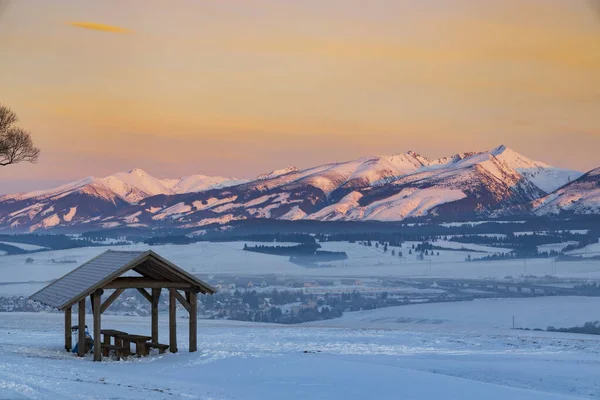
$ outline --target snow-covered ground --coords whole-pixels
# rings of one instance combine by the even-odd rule
[[[557,328],[580,326],[589,321],[595,321],[600,319],[598,311],[600,299],[596,297],[538,297],[529,298],[479,299],[472,301],[420,304],[383,308],[374,310],[345,313],[341,318],[312,323],[327,326],[362,327],[366,326],[385,329],[404,329],[411,325],[419,325],[419,329],[437,330],[441,331],[458,327],[479,329],[486,328],[499,328],[508,329],[512,327],[514,317],[515,328],[546,329],[549,325]]]
[[[570,245],[573,245],[579,243],[575,241],[566,241],[568,242],[558,243],[553,243],[541,245],[537,246],[538,251],[541,252],[548,252],[553,251],[560,252],[565,248]]]
[[[511,330],[513,314],[516,327],[537,328],[573,326],[597,319],[598,299],[583,297],[545,297],[541,298],[480,300],[468,302],[413,305],[345,314],[341,319],[291,326],[205,320],[199,321],[199,352],[187,354],[187,320],[181,317],[178,332],[181,352],[119,362],[107,360],[97,363],[72,356],[63,350],[63,318],[61,314],[31,313],[0,313],[0,399],[194,399],[415,399],[564,399],[593,398],[600,393],[600,338],[594,336]],[[153,250],[186,269],[205,278],[218,274],[263,275],[318,277],[408,277],[499,278],[524,274],[545,275],[553,271],[552,261],[546,260],[483,262],[464,262],[465,257],[486,255],[472,251],[499,251],[482,245],[469,251],[444,251],[421,262],[407,253],[414,243],[405,243],[401,249],[389,247],[387,254],[380,248],[340,242],[322,243],[324,250],[348,252],[348,260],[330,263],[330,268],[306,268],[290,263],[287,258],[243,251],[244,242],[153,246]],[[94,247],[57,251],[0,257],[0,295],[28,295],[110,247]],[[150,333],[150,318],[103,315],[103,327],[141,334]],[[554,268],[559,276],[600,278],[600,262],[556,263]],[[168,342],[167,316],[160,314],[160,342]],[[129,245],[117,249],[147,249],[146,245]],[[60,260],[76,263],[56,263]]]
[[[555,232],[547,231],[522,231],[520,232],[514,232],[515,237],[516,236],[528,236],[536,234],[537,235],[547,235],[552,234]],[[573,234],[579,234],[584,235],[588,233],[589,231],[588,229],[585,229],[581,230],[563,230],[558,232],[565,232]]]
[[[479,221],[461,222],[457,222],[441,223],[440,226],[449,227],[459,227],[471,225],[471,226],[475,226],[487,223],[508,224],[514,224],[521,223],[523,224],[527,221],[495,221],[491,220],[493,221]]]
[[[4,244],[13,246],[27,251],[36,250],[41,250],[45,249],[45,247],[31,244],[15,242],[12,242],[0,241],[0,244]]]
[[[475,244],[469,243],[465,243],[443,240],[439,240],[433,243],[436,246],[452,249],[465,249],[470,250],[475,252],[496,253],[508,253],[512,251],[512,249],[508,248],[495,247]]]
[[[0,283],[0,297],[24,296],[28,296],[36,292],[49,283],[49,282],[44,283],[38,282],[40,283]]]
[[[507,235],[502,233],[480,233],[476,234],[466,234],[446,235],[444,236],[448,238],[459,237],[478,236],[483,237],[490,237],[498,239],[503,239],[507,237]]]
[[[566,253],[570,255],[586,257],[599,256],[600,254],[600,242],[598,242],[585,246],[584,248],[575,250]]]
[[[168,245],[152,246],[153,250],[185,269],[207,279],[214,274],[234,274],[247,276],[271,274],[312,278],[333,277],[354,277],[358,278],[375,277],[411,278],[418,277],[477,278],[503,278],[507,276],[533,275],[542,276],[553,274],[559,277],[586,278],[600,279],[600,262],[594,260],[553,263],[551,259],[505,260],[501,261],[464,262],[469,254],[473,258],[484,256],[486,252],[439,250],[440,255],[426,256],[424,261],[419,261],[414,253],[408,254],[413,242],[404,243],[402,248],[389,247],[387,254],[381,247],[367,247],[357,243],[339,242],[322,243],[323,250],[347,252],[348,260],[327,262],[327,268],[307,268],[288,262],[290,258],[243,251],[244,242],[212,243],[200,242],[188,245]],[[148,245],[137,244],[117,247],[106,246],[53,251],[11,256],[0,256],[0,283],[18,283],[23,290],[13,285],[0,285],[0,295],[29,295],[45,285],[48,281],[58,278],[107,249],[135,250],[148,249]],[[470,245],[475,250],[495,252],[504,250],[493,247]],[[462,247],[460,243],[437,241],[436,245]],[[595,245],[590,245],[589,254],[593,254]],[[60,263],[55,261],[74,261],[74,263]],[[26,258],[32,258],[34,262],[26,263]],[[400,250],[403,254],[402,258],[398,256]],[[396,255],[390,255],[393,249]]]
[[[499,330],[492,333],[453,330],[439,332],[267,325],[221,321],[199,321],[199,352],[192,354],[186,352],[187,323],[180,318],[179,331],[180,353],[123,361],[92,362],[90,358],[80,359],[63,351],[63,317],[58,314],[9,314],[0,317],[0,399],[16,399],[208,399],[400,399],[422,400],[458,398],[462,399],[519,400],[595,398],[600,392],[600,342],[596,337]],[[102,326],[137,333],[149,333],[149,318],[106,316]],[[161,315],[160,336],[163,343],[167,335],[166,316]]]

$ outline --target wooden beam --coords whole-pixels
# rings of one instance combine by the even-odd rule
[[[105,312],[116,299],[122,294],[125,289],[117,289],[105,300],[100,309],[101,314]]]
[[[101,287],[106,289],[133,288],[167,288],[190,289],[192,285],[185,282],[175,282],[163,280],[156,280],[140,277],[119,277]]]
[[[201,281],[196,277],[182,270],[174,264],[158,255],[151,250],[149,251],[150,257],[160,264],[171,268],[170,272],[175,274],[184,280],[189,281],[189,275],[191,275],[194,280],[198,281],[201,284],[198,286],[194,284],[191,288],[198,288],[198,292],[199,291],[205,294],[209,293],[211,294],[216,293],[216,290],[206,283]]]
[[[102,361],[101,346],[101,302],[102,290],[98,290],[92,294],[93,313],[94,333],[93,335],[94,339],[94,361]]]
[[[78,331],[78,356],[83,357],[85,353],[86,346],[85,339],[85,297],[79,301],[78,318],[78,326],[79,324]]]
[[[190,312],[189,325],[189,352],[197,352],[197,312],[198,304],[197,293],[193,292],[189,292],[190,309],[189,314]]]
[[[152,297],[145,289],[141,288],[137,288],[138,292],[140,292],[151,304],[152,302]]]
[[[175,289],[168,289],[173,291],[174,295],[177,299],[184,307],[189,313],[190,311],[190,303],[185,299],[183,295],[182,295]]]
[[[159,288],[152,288],[152,307],[151,311],[152,323],[151,334],[153,343],[159,343],[158,324],[158,307],[160,299],[161,289]]]
[[[169,340],[170,346],[169,348],[170,352],[175,353],[178,351],[177,344],[176,313],[176,299],[175,295],[176,291],[175,289],[169,289]]]
[[[70,352],[72,348],[72,333],[71,329],[72,325],[72,308],[70,307],[64,310],[65,316],[65,331],[64,329],[65,336],[65,348],[67,352]]]

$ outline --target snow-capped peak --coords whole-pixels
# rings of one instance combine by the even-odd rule
[[[587,175],[585,176],[592,177],[600,175],[600,168],[597,168],[592,170],[585,174]]]
[[[491,150],[490,153],[495,156],[496,156],[503,153],[504,151],[509,150],[504,144],[501,145]]]
[[[579,178],[582,174],[581,172],[561,168],[557,168],[543,162],[534,161],[503,145],[489,151],[494,157],[519,173],[529,180],[545,192],[549,193],[555,190],[573,180]]]
[[[526,157],[503,145],[495,148],[489,152],[490,154],[514,168],[547,168],[552,166],[545,163],[537,161],[534,161]]]
[[[425,157],[414,151],[410,150],[406,152],[406,156],[407,155],[413,158],[418,161],[423,165],[430,165],[431,161],[429,158]]]
[[[127,173],[131,175],[142,176],[148,176],[149,174],[145,171],[139,168],[134,168]]]
[[[163,194],[169,195],[193,192],[236,185],[247,181],[235,178],[213,177],[202,175],[194,175],[177,179],[159,179],[154,177],[140,168],[135,168],[126,172],[120,172],[101,178],[91,176],[51,189],[34,191],[26,193],[12,194],[1,196],[0,200],[24,200],[34,198],[41,199],[62,197],[75,192],[91,194],[96,197],[101,197],[111,200],[118,197],[132,204],[136,203],[147,197]]]
[[[130,171],[117,173],[100,179],[110,190],[116,193],[123,198],[130,202],[135,202],[145,197],[160,194],[167,194],[169,190],[165,182],[150,175],[141,169],[133,169]],[[133,194],[136,199],[131,198],[133,190],[139,193]]]
[[[247,180],[234,178],[215,177],[199,174],[180,178],[179,180],[170,180],[174,182],[169,188],[172,193],[177,194],[195,192],[212,189],[233,186],[247,182]]]
[[[256,180],[264,180],[273,178],[290,173],[297,172],[301,171],[298,167],[292,166],[290,166],[285,168],[271,171],[272,172],[262,174],[257,177]]]

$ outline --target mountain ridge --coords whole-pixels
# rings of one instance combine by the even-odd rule
[[[141,169],[135,168],[126,172],[118,172],[103,178],[91,176],[53,188],[22,193],[0,195],[0,201],[11,200],[23,200],[31,198],[43,198],[56,196],[82,189],[89,185],[102,186],[109,191],[113,192],[116,197],[120,197],[131,204],[147,197],[162,194],[179,194],[203,190],[246,182],[246,180],[234,178],[214,177],[199,174],[173,179],[158,179]]]
[[[167,227],[198,228],[242,219],[263,218],[294,220],[300,219],[330,221],[400,221],[407,218],[432,217],[489,217],[503,210],[519,210],[539,215],[560,206],[544,208],[538,204],[543,198],[547,204],[555,191],[586,176],[581,172],[557,168],[528,158],[503,145],[487,151],[460,153],[432,160],[413,151],[387,156],[370,156],[348,161],[325,164],[303,169],[292,167],[277,169],[248,180],[197,175],[175,179],[157,179],[139,168],[102,178],[89,177],[47,190],[0,196],[0,231],[32,231],[58,228],[99,229],[119,226],[157,228]]]

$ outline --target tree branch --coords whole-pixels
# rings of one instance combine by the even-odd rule
[[[0,104],[0,166],[6,166],[10,164],[15,164],[23,161],[28,162],[35,163],[39,156],[40,152],[39,148],[35,147],[29,131],[13,126],[18,120],[17,115],[9,108]]]

